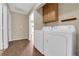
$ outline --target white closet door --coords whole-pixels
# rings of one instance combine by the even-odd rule
[[[4,35],[3,33],[4,37],[3,42],[4,40],[3,44],[4,42],[4,48],[5,50],[8,46],[8,35],[9,35],[8,30],[8,26],[7,22],[8,24],[7,15],[7,5],[5,5],[7,4],[3,5],[3,31]]]
[[[2,38],[2,4],[0,4],[0,50],[3,49]]]
[[[29,40],[32,40],[34,43],[34,12],[32,12],[29,17]]]

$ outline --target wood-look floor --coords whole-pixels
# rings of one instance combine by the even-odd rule
[[[26,39],[22,39],[24,40],[19,40],[10,42],[9,45],[8,49],[5,50],[2,55],[5,56],[42,56],[44,55],[40,53],[37,49],[33,47],[32,43],[28,40]]]

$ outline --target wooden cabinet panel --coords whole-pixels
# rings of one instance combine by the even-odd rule
[[[43,6],[43,22],[46,23],[50,22],[54,22],[58,20],[58,4],[56,3],[47,3],[47,4]]]

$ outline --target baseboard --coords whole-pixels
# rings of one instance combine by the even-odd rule
[[[30,39],[24,38],[21,38],[17,39],[13,39],[10,41],[9,42],[13,41],[22,40],[27,39],[28,40]]]
[[[35,49],[39,51],[42,55],[44,55],[43,52],[40,51],[34,46]]]
[[[46,56],[45,55],[41,53],[38,49],[34,47],[38,52],[42,54],[42,56]]]

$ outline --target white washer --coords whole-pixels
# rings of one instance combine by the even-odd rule
[[[45,29],[43,30],[44,32],[43,31],[44,35],[43,33],[44,37],[44,55],[51,56],[72,56],[76,55],[76,34],[75,27],[72,25],[64,25],[62,26],[56,26],[51,29],[52,30],[47,30]]]

